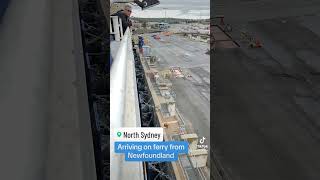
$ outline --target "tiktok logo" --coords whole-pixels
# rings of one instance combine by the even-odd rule
[[[206,144],[205,143],[206,138],[204,137],[202,137],[199,141],[200,144],[197,145],[198,149],[208,149],[208,145]]]
[[[207,138],[203,137],[202,136],[202,140],[201,138],[199,142],[201,143],[199,144],[203,144],[205,139]]]

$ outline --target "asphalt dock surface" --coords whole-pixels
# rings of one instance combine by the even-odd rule
[[[209,145],[210,141],[210,56],[206,53],[209,48],[209,43],[195,41],[179,35],[174,35],[168,36],[160,35],[161,39],[157,40],[151,37],[152,33],[146,36],[150,42],[152,54],[159,58],[159,63],[158,70],[164,70],[169,69],[172,67],[179,67],[182,69],[182,73],[191,75],[191,78],[172,78],[173,89],[176,95],[176,106],[185,121],[187,129],[189,128],[191,132],[196,132],[200,138],[205,137],[206,144]]]

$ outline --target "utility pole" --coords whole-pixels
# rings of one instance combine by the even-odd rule
[[[163,9],[165,13],[165,23],[166,21],[166,10],[169,8],[163,8]]]

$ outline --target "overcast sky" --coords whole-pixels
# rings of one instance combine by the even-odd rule
[[[153,17],[156,18],[163,17],[167,17],[184,18],[184,19],[188,18],[192,19],[203,18],[209,18],[210,16],[210,0],[160,0],[160,4],[142,11],[139,7],[135,7],[132,16],[135,17],[145,17],[149,18]]]

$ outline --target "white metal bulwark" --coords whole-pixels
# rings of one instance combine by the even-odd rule
[[[116,57],[113,62],[110,73],[110,125],[111,133],[114,128],[127,127],[141,127],[139,104],[138,103],[137,87],[135,69],[133,52],[132,47],[132,43],[131,32],[129,28],[128,28],[125,33],[120,44]],[[124,161],[124,155],[114,153],[114,141],[111,134],[110,138],[110,156],[111,160],[110,165],[110,175],[111,179],[124,180],[128,179],[129,176],[131,180],[142,180],[144,179],[142,162],[128,162]]]

